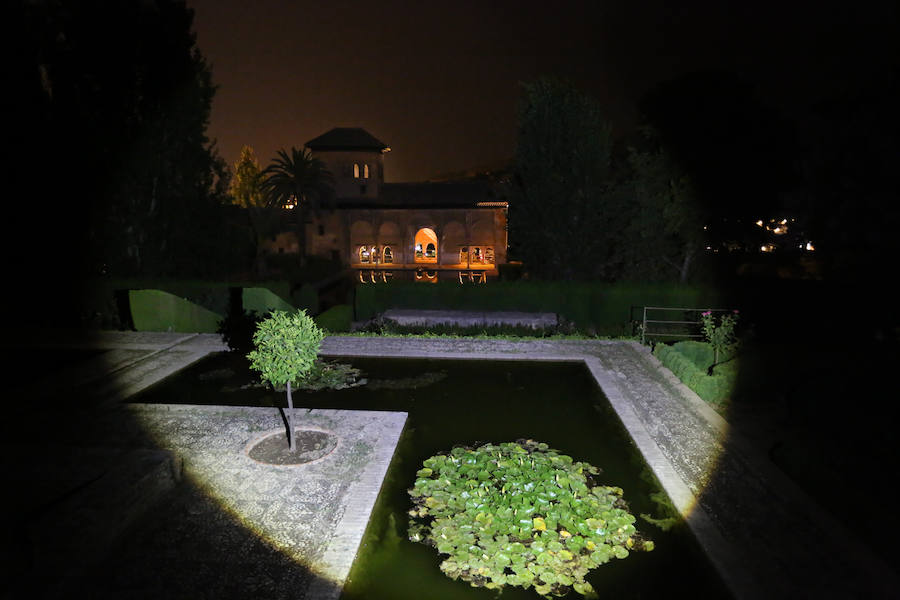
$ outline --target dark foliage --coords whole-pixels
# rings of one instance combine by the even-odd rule
[[[551,79],[541,79],[525,86],[519,108],[516,153],[511,186],[509,192],[511,209],[509,215],[510,255],[523,261],[530,275],[546,280],[613,279],[615,275],[614,241],[607,236],[597,233],[617,230],[612,221],[618,213],[609,209],[607,189],[611,152],[610,127],[604,120],[598,103],[567,82]]]
[[[67,252],[63,261],[54,263],[55,281],[44,282],[56,288],[60,272],[77,281],[87,274],[193,276],[210,274],[208,270],[246,260],[242,252],[227,252],[243,229],[229,225],[219,210],[227,185],[227,169],[206,133],[215,88],[209,66],[197,48],[192,27],[193,11],[178,0],[131,2],[61,0],[57,2],[27,2],[20,0],[5,9],[6,37],[14,43],[16,60],[7,86],[13,110],[4,111],[17,152],[16,178],[29,191],[28,202],[18,203],[17,223],[39,224],[53,242],[46,247]],[[40,256],[27,270],[49,266]]]
[[[231,304],[224,320],[218,322],[217,333],[221,334],[223,341],[229,348],[233,352],[245,355],[254,350],[253,337],[258,325],[267,315],[258,315],[255,310],[247,311],[242,308]]]

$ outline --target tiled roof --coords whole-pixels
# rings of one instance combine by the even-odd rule
[[[342,128],[338,127],[331,130],[307,142],[304,146],[312,150],[370,150],[383,151],[389,147],[362,128]]]

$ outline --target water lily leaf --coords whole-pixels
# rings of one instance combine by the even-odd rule
[[[585,539],[579,535],[575,535],[570,538],[566,541],[566,548],[574,552],[578,552],[585,544]]]
[[[589,582],[577,582],[572,585],[574,591],[588,598],[596,598],[598,597],[594,589]]]
[[[455,545],[447,541],[442,541],[438,543],[437,548],[438,552],[444,554],[453,554],[456,547]]]
[[[594,590],[583,581],[589,570],[632,550],[650,549],[653,545],[635,537],[634,520],[621,500],[621,489],[607,486],[589,486],[585,474],[600,472],[595,467],[549,449],[529,440],[517,443],[485,444],[476,448],[458,447],[443,455],[436,455],[424,462],[409,493],[414,505],[409,514],[419,528],[410,528],[411,539],[429,542],[448,558],[442,568],[449,576],[463,580],[474,586],[499,589],[507,585],[531,587],[546,596],[561,596],[578,584],[578,592],[589,596]]]
[[[553,584],[557,582],[557,577],[555,573],[551,571],[547,570],[541,572],[539,576],[542,581],[547,584]]]

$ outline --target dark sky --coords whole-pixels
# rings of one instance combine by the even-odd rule
[[[795,110],[840,89],[866,79],[897,55],[898,9],[890,2],[844,2],[840,8],[822,3],[790,0],[755,2],[681,0],[558,2],[539,3],[478,0],[400,2],[304,1],[187,0],[194,9],[198,46],[213,66],[213,77],[218,86],[209,133],[230,165],[244,143],[253,146],[262,165],[266,165],[278,149],[299,146],[335,126],[361,126],[392,147],[385,167],[387,181],[413,181],[499,162],[513,155],[515,139],[515,109],[520,83],[547,74],[566,77],[601,101],[618,130],[625,130],[634,120],[634,103],[651,85],[697,69],[732,69],[753,83],[763,101],[784,110]]]

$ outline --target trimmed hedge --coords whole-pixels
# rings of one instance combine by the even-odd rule
[[[712,404],[721,404],[731,397],[737,375],[737,365],[735,360],[715,366],[712,376],[708,374],[709,367],[713,362],[713,349],[708,343],[692,341],[682,341],[672,345],[658,344],[654,347],[653,353],[665,367],[672,371],[674,375],[704,400]]]
[[[257,314],[264,315],[273,310],[280,310],[290,312],[294,310],[294,306],[268,288],[260,287],[247,287],[242,290],[242,306],[245,311],[256,311]]]
[[[270,281],[249,283],[220,281],[154,279],[125,279],[95,278],[84,283],[79,299],[83,325],[104,329],[120,329],[127,326],[127,319],[122,320],[116,297],[117,292],[128,297],[131,290],[156,290],[168,293],[188,301],[218,315],[227,315],[230,302],[231,288],[263,288],[289,305],[286,299],[291,298],[289,282],[283,281]],[[263,304],[269,303],[270,297]]]
[[[653,306],[710,306],[718,303],[719,295],[714,288],[668,284],[641,284],[627,283],[617,284],[520,281],[510,282],[498,281],[483,285],[460,285],[454,282],[439,282],[435,284],[425,284],[413,282],[397,282],[386,285],[357,286],[356,291],[356,313],[359,320],[367,320],[391,308],[411,309],[552,312],[573,323],[578,330],[611,336],[632,336],[632,307]]]
[[[167,331],[193,333],[217,333],[218,323],[224,317],[187,300],[164,291],[163,290],[129,290],[129,297],[132,316],[135,327],[138,331]]]
[[[348,332],[351,330],[352,322],[352,308],[348,303],[334,306],[315,317],[314,320],[319,327],[331,333]]]

